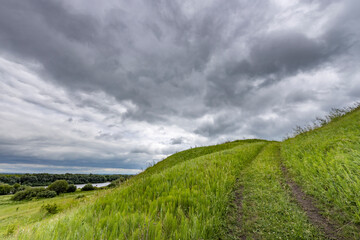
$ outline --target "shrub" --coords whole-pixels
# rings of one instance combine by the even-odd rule
[[[113,188],[118,186],[116,182],[114,181],[113,181],[106,187],[109,188]]]
[[[17,228],[17,225],[15,224],[11,224],[9,225],[8,225],[6,233],[7,236],[9,236],[13,234]]]
[[[74,199],[78,199],[83,198],[86,196],[82,194],[79,195],[75,197],[77,198]]]
[[[20,188],[22,187],[19,183],[15,183],[12,187],[13,187],[12,192],[14,194],[19,191],[23,190],[25,190]]]
[[[57,194],[64,193],[67,191],[68,187],[68,182],[65,180],[58,180],[54,182],[48,186],[48,190],[51,190],[56,192]]]
[[[59,211],[58,207],[56,203],[52,204],[46,204],[41,207],[41,209],[45,210],[50,214],[54,214],[58,212]]]
[[[67,191],[68,193],[73,192],[75,192],[77,188],[74,184],[70,184],[67,189]]]
[[[22,185],[20,185],[20,186],[16,188],[14,186],[13,193],[14,194],[18,192],[26,190],[32,188],[30,186]]]
[[[54,191],[53,191],[45,189],[44,191],[41,191],[37,193],[36,197],[39,198],[52,198],[56,196],[58,194]]]
[[[24,192],[26,191],[20,191],[15,194],[14,195],[11,199],[15,201],[18,201],[26,199],[27,195],[28,194]]]
[[[111,182],[107,187],[109,188],[113,188],[122,185],[120,184],[126,180],[124,177],[121,177]]]
[[[87,184],[80,190],[85,191],[90,191],[95,189],[93,185],[89,183]]]
[[[37,195],[41,192],[45,191],[47,189],[43,188],[27,188],[26,190],[20,191],[13,195],[12,200],[18,201],[25,200],[29,200],[33,198],[37,197]]]
[[[13,187],[8,184],[0,184],[0,195],[6,195],[12,192],[13,191]]]

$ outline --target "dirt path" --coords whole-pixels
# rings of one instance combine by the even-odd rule
[[[243,186],[239,186],[235,193],[235,203],[237,207],[237,219],[239,226],[243,226],[244,219],[243,218],[243,208],[242,204],[243,198],[243,191],[244,187]],[[240,239],[245,240],[246,238],[246,236],[241,232],[240,231],[239,238]]]
[[[325,217],[320,214],[320,210],[315,206],[315,202],[313,198],[305,194],[300,187],[300,186],[295,183],[290,177],[287,168],[281,163],[281,168],[285,178],[286,182],[290,187],[293,196],[309,218],[310,222],[316,226],[321,230],[322,230],[326,237],[330,239],[343,239],[339,234],[335,225],[328,221]]]

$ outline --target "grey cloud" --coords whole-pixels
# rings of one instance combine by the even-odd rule
[[[278,76],[291,74],[297,71],[304,70],[309,67],[316,67],[321,60],[326,60],[326,56],[330,54],[326,52],[326,47],[319,41],[310,39],[298,32],[289,31],[287,32],[276,32],[260,37],[259,41],[251,47],[249,59],[239,64],[239,69],[235,70],[238,75],[244,74],[250,77],[254,77],[275,74]]]
[[[248,15],[244,8],[254,8],[258,5],[245,2],[240,4],[235,1],[228,1],[224,3],[215,1],[207,9],[191,16],[186,16],[180,3],[172,2],[158,2],[154,4],[138,4],[142,1],[136,1],[134,8],[138,5],[143,9],[129,9],[125,10],[113,8],[103,18],[103,22],[93,16],[72,11],[63,3],[52,1],[37,1],[31,3],[14,3],[10,1],[4,1],[3,6],[0,43],[4,46],[2,50],[23,57],[40,62],[44,67],[44,73],[60,84],[74,90],[78,89],[89,91],[101,89],[119,99],[130,99],[139,106],[138,112],[132,114],[128,113],[128,117],[161,120],[161,115],[170,113],[181,114],[177,109],[178,102],[185,97],[190,96],[199,101],[196,96],[199,92],[198,88],[204,88],[185,79],[193,72],[202,72],[213,55],[227,47],[241,30],[231,31],[229,36],[225,39],[226,32],[236,14]],[[139,11],[145,14],[139,20],[128,11]],[[246,18],[237,29],[243,27],[249,29],[248,22]],[[13,14],[21,10],[24,14]],[[169,102],[172,97],[178,100]]]
[[[147,161],[157,160],[172,152],[190,146],[211,144],[227,138],[259,137],[280,139],[283,134],[295,125],[324,112],[332,105],[345,105],[357,98],[360,52],[360,33],[358,28],[360,4],[357,0],[337,1],[310,0],[295,3],[289,8],[277,5],[276,1],[218,1],[155,1],[135,0],[130,3],[125,1],[47,1],[43,0],[21,1],[2,0],[0,11],[0,61],[6,60],[18,65],[11,65],[1,73],[5,81],[0,82],[4,94],[0,101],[2,138],[0,144],[0,150],[7,162],[42,164],[56,160],[58,165],[77,166],[107,166],[139,168]],[[21,81],[33,88],[13,84],[25,72]],[[10,127],[14,128],[12,136],[4,130]],[[97,155],[87,162],[85,156]],[[28,149],[38,149],[38,155]],[[32,158],[27,160],[23,157],[27,154]],[[12,158],[8,147],[15,153]],[[163,146],[170,143],[170,147]]]
[[[185,140],[181,137],[177,137],[179,138],[171,138],[170,140],[170,144],[174,145],[178,145],[183,143],[184,141]]]
[[[106,133],[99,132],[99,134],[95,137],[96,139],[109,140],[115,140],[115,141],[119,140],[123,138],[120,134],[116,134]]]
[[[194,132],[201,135],[208,137],[212,137],[226,134],[233,132],[239,128],[239,123],[235,120],[237,119],[241,119],[240,115],[238,115],[235,113],[231,115],[225,114],[218,114],[210,121],[208,121],[198,127]]]
[[[305,91],[300,89],[300,90],[297,91],[287,95],[285,99],[286,102],[291,103],[302,103],[310,101],[315,101],[317,100],[317,96],[316,92],[312,91]]]
[[[55,77],[66,78],[87,78],[89,72],[81,56],[77,55],[80,51],[75,48],[76,44],[66,39],[73,33],[77,32],[82,35],[83,31],[75,31],[72,27],[77,25],[81,19],[75,15],[66,14],[66,10],[60,4],[50,1],[19,2],[7,1],[2,1],[0,28],[1,28],[0,41],[2,45],[2,51],[7,50],[21,57],[26,57],[31,60],[37,61],[44,65],[47,72],[51,72]],[[64,22],[63,28],[46,25],[54,21]],[[54,15],[61,17],[61,19],[53,20]],[[89,19],[85,19],[81,22],[85,22]]]
[[[344,53],[349,49],[346,45],[349,39],[343,39],[342,46],[338,46],[339,42],[329,39],[328,32],[324,38],[316,39],[311,39],[307,37],[302,33],[291,30],[290,31],[272,32],[265,35],[261,35],[256,38],[250,47],[249,53],[247,57],[240,61],[232,59],[214,70],[209,79],[212,84],[208,85],[207,102],[210,106],[236,105],[240,102],[244,102],[248,94],[256,91],[260,88],[265,88],[270,85],[272,85],[286,77],[298,74],[300,72],[318,69],[327,64],[337,56]],[[262,84],[256,85],[252,83],[257,80],[262,80]],[[240,89],[235,87],[236,84],[240,85]]]
[[[320,39],[310,39],[302,33],[295,30],[280,31],[263,34],[257,34],[250,32],[262,27],[266,29],[266,22],[274,11],[268,4],[258,2],[236,1],[219,2],[215,0],[208,8],[189,17],[184,12],[181,4],[176,2],[159,2],[152,4],[137,2],[132,6],[144,14],[139,21],[129,13],[136,10],[130,7],[125,10],[115,7],[109,10],[101,22],[101,18],[70,10],[67,4],[54,1],[42,1],[38,0],[31,3],[14,3],[10,1],[4,1],[0,28],[3,30],[0,42],[11,52],[40,62],[44,67],[44,71],[60,84],[72,89],[91,90],[101,89],[119,99],[132,99],[139,107],[138,112],[127,113],[127,117],[154,121],[162,120],[162,114],[181,114],[177,107],[184,97],[193,94],[194,101],[203,101],[195,95],[201,93],[196,88],[207,89],[206,103],[211,106],[229,104],[233,105],[242,100],[241,96],[253,89],[250,82],[255,78],[262,77],[266,79],[263,84],[271,84],[287,75],[315,68],[324,63],[335,53],[343,52],[337,44],[347,42],[347,32],[339,35],[335,33],[341,29],[335,26]],[[192,71],[203,72],[210,60],[242,39],[245,35],[248,39],[249,55],[240,54],[238,59],[230,59],[213,71],[199,87],[185,80]],[[243,82],[240,91],[234,92],[234,83]],[[233,20],[237,22],[237,27],[231,28]],[[21,10],[27,15],[13,14]],[[177,102],[168,100],[177,97]]]

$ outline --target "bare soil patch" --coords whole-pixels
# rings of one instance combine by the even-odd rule
[[[310,222],[322,230],[326,237],[330,239],[343,239],[339,234],[338,227],[333,223],[320,214],[320,210],[316,207],[314,199],[310,196],[304,193],[299,185],[296,184],[290,177],[287,169],[282,163],[281,168],[283,173],[285,177],[286,182],[290,187],[293,196],[309,218]]]

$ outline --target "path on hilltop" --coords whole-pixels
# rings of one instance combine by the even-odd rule
[[[336,226],[323,217],[320,212],[316,207],[313,199],[306,195],[296,183],[292,181],[286,169],[281,160],[280,155],[279,143],[270,143],[261,151],[249,166],[242,171],[238,179],[234,194],[233,208],[230,211],[229,219],[233,219],[228,239],[344,239],[338,235]]]

